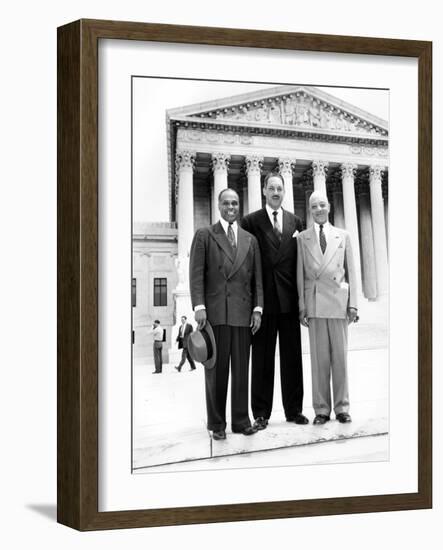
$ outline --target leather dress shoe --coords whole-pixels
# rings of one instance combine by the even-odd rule
[[[341,423],[348,423],[352,422],[351,416],[347,413],[343,412],[344,413],[339,413],[336,415],[336,419]]]
[[[293,417],[289,417],[287,418],[287,422],[293,422],[299,425],[305,425],[309,423],[309,421],[307,417],[300,413],[298,413]]]
[[[226,439],[226,434],[225,430],[222,429],[222,430],[213,431],[212,436],[213,439],[216,440],[222,440]]]
[[[256,427],[254,426],[249,426],[241,430],[236,430],[232,429],[233,433],[239,433],[247,436],[255,434],[258,431]]]
[[[330,420],[330,416],[325,415],[321,414],[317,414],[313,422],[314,425],[322,425],[329,421]]]
[[[257,417],[255,420],[254,424],[253,426],[258,430],[265,430],[268,424],[268,420],[266,418],[262,417]]]
[[[177,366],[173,367],[179,372],[181,372],[181,367]]]

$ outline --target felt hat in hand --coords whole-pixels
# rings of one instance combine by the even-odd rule
[[[206,369],[211,369],[215,366],[216,358],[216,345],[213,331],[209,321],[206,321],[204,328],[200,330],[198,329],[191,333],[188,338],[188,350],[191,356],[194,361],[202,363]]]

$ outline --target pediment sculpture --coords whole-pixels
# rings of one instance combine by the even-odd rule
[[[257,123],[281,126],[355,133],[361,133],[371,135],[387,135],[387,130],[378,125],[353,114],[305,92],[297,92],[288,94],[261,99],[227,107],[220,108],[210,111],[197,113],[189,116],[201,119],[219,120],[228,122]]]

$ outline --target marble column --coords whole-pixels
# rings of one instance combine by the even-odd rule
[[[177,266],[179,282],[177,288],[188,288],[188,274],[189,254],[194,232],[194,209],[193,186],[193,172],[196,153],[192,151],[178,151],[176,154],[176,168],[178,191],[177,209],[178,243],[178,251]]]
[[[175,263],[177,271],[177,285],[173,292],[175,304],[175,310],[177,317],[175,326],[172,330],[173,336],[177,334],[180,322],[180,316],[186,315],[191,322],[194,318],[190,295],[189,282],[189,255],[194,233],[194,208],[193,185],[193,173],[196,154],[194,151],[185,150],[176,152],[176,185],[178,188],[177,197],[176,216],[178,231],[178,253]],[[176,346],[174,340],[171,340],[171,346],[168,351],[170,362],[177,364],[179,359],[179,351]]]
[[[248,210],[245,214],[261,209],[262,205],[262,198],[261,181],[260,177],[262,164],[264,160],[262,156],[254,154],[255,155],[249,155],[245,158],[246,164],[246,171],[248,179]]]
[[[375,259],[377,279],[377,291],[378,297],[387,294],[388,288],[388,271],[385,217],[381,184],[381,180],[383,167],[379,166],[371,166],[369,170],[369,178],[371,206],[373,229],[374,241]]]
[[[359,234],[357,216],[354,175],[357,167],[354,163],[345,163],[341,165],[342,179],[343,205],[345,225],[346,230],[349,232],[358,282],[358,290],[361,290],[362,283],[361,278],[361,272]]]
[[[334,212],[334,226],[344,229],[345,227],[345,223],[343,205],[343,199],[342,186],[341,181],[335,180],[332,184],[332,192]]]
[[[284,180],[285,191],[285,195],[282,204],[282,206],[284,209],[294,213],[294,207],[293,184],[293,172],[292,174],[293,165],[295,165],[295,160],[288,158],[279,158],[278,163],[279,168],[279,172],[282,176]]]
[[[363,291],[365,297],[370,301],[374,301],[377,296],[377,290],[375,260],[374,244],[373,239],[373,232],[371,212],[369,188],[368,181],[360,182],[358,186],[359,214],[362,267]]]
[[[388,189],[388,175],[385,171],[382,178],[382,193],[384,204],[385,223],[386,229],[387,252],[389,258],[389,212],[388,205],[389,203],[388,198],[389,194]]]
[[[229,154],[222,152],[217,152],[212,154],[212,166],[214,177],[214,183],[212,195],[212,224],[216,223],[219,219],[218,198],[220,192],[228,187],[228,169],[230,158]]]
[[[318,160],[314,160],[312,163],[313,177],[313,181],[314,191],[318,191],[322,193],[327,197],[326,184],[326,174],[328,165],[328,161]]]
[[[192,151],[179,151],[176,155],[176,171],[178,178],[177,223],[181,237],[178,244],[178,256],[188,256],[194,232],[194,210],[193,187],[193,172],[196,153]]]
[[[312,193],[314,189],[312,178],[308,176],[308,177],[305,178],[303,182],[303,186],[305,191],[306,211],[306,228],[310,227],[313,223],[313,220],[311,210],[309,206],[309,200]]]
[[[248,201],[248,185],[247,178],[243,176],[242,181],[242,196],[243,204],[242,215],[244,215],[249,212]]]

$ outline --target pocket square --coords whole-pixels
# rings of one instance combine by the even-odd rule
[[[293,233],[292,238],[293,238],[297,237],[299,235],[299,231],[297,230]]]

